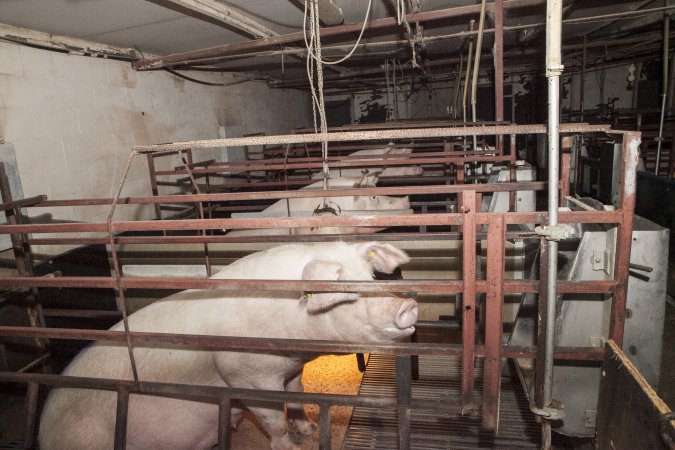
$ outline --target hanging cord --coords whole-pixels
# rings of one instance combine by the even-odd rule
[[[318,2],[317,0],[306,0],[305,5],[305,11],[309,2],[310,30],[310,38],[308,43],[306,40],[308,55],[312,56],[307,58],[308,75],[312,94],[313,104],[318,112],[319,122],[319,130],[322,135],[322,158],[323,180],[323,189],[328,190],[329,169],[328,164],[328,143],[326,139],[327,127],[323,89],[323,76],[320,34],[320,24]],[[314,70],[316,70],[316,88],[314,85]],[[314,119],[315,131],[317,133],[316,115]],[[306,23],[306,13],[303,19],[303,23]],[[323,206],[326,206],[324,197],[322,202]],[[306,30],[306,25],[302,28]],[[306,31],[302,33],[306,35]]]
[[[307,6],[308,2],[312,2],[312,6],[316,11],[316,19],[318,23],[318,6],[314,7],[315,0],[305,0],[305,11],[303,21],[303,35],[305,40],[305,44],[308,49],[308,54],[314,59],[322,64],[329,65],[339,64],[349,59],[358,47],[364,33],[370,13],[372,4],[372,0],[369,1],[366,13],[363,21],[363,25],[357,40],[352,48],[346,56],[338,60],[332,61],[323,60],[319,51],[317,54],[312,52],[308,43],[306,29]],[[317,28],[316,35],[318,36],[319,32],[318,29],[319,25],[317,23]],[[310,24],[312,18],[310,16]]]

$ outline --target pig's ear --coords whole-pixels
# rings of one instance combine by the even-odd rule
[[[406,253],[395,247],[390,244],[385,244],[378,242],[368,242],[355,245],[357,250],[361,256],[365,258],[374,270],[389,274],[393,272],[397,267],[410,261],[410,259]]]
[[[349,301],[354,301],[359,298],[359,294],[355,293],[305,293],[301,300],[306,303],[308,313],[317,313],[325,310],[339,303]],[[333,281],[339,279],[343,268],[339,263],[314,260],[304,266],[302,280],[328,280]]]

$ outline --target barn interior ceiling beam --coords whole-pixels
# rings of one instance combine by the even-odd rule
[[[0,40],[11,42],[16,44],[25,45],[74,54],[88,56],[120,59],[125,60],[136,60],[141,56],[137,50],[130,48],[123,48],[55,34],[42,32],[0,23]]]
[[[134,63],[133,67],[138,70],[150,70],[183,65],[216,61],[220,58],[227,56],[268,50],[290,44],[296,44],[304,41],[304,35],[302,31],[282,35],[234,44],[225,45],[160,57],[141,60]],[[479,14],[481,5],[468,5],[432,11],[409,14],[405,18],[411,23],[422,23],[437,20]],[[364,23],[358,23],[321,28],[321,37],[341,38],[345,40],[353,39],[353,33],[359,33]],[[366,23],[366,31],[372,31],[398,27],[397,18],[391,17],[371,20]],[[525,8],[545,5],[546,0],[505,0],[503,9]],[[490,3],[489,8],[493,8],[494,3]]]
[[[251,36],[257,39],[273,37],[279,35],[277,33],[247,14],[231,6],[215,0],[163,0],[180,7],[197,12],[203,15],[219,21]]]

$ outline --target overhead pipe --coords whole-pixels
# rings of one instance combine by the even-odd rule
[[[655,165],[654,174],[658,176],[659,171],[661,152],[666,105],[666,100],[668,96],[668,87],[669,81],[668,77],[669,71],[668,67],[669,57],[669,45],[670,23],[670,16],[666,14],[663,18],[663,53],[662,57],[663,61],[662,90],[662,99],[659,132],[657,140],[657,151]]]
[[[461,88],[461,76],[463,71],[464,61],[464,56],[463,52],[460,56],[460,60],[458,70],[455,77],[452,102],[451,108],[451,112],[453,119],[457,119],[457,105],[459,97],[459,93]]]
[[[485,18],[486,6],[486,0],[482,0],[480,13],[479,26],[475,51],[475,58],[474,62],[471,99],[472,119],[474,123],[477,121],[476,110],[476,105],[478,74],[480,65],[480,61],[482,46],[482,42]],[[477,150],[477,136],[473,135],[473,150]]]
[[[471,63],[472,65],[471,57],[473,49],[473,38],[470,38],[469,42],[469,46],[467,54],[467,63],[466,74],[464,83],[462,103],[462,119],[465,125],[467,121],[467,96],[469,87],[469,75],[471,72]],[[475,20],[471,19],[470,22],[470,31],[473,31]],[[466,150],[466,135],[463,139],[463,146]]]

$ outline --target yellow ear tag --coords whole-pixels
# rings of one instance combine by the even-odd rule
[[[368,258],[371,260],[375,260],[377,257],[376,253],[372,250],[368,252]]]

